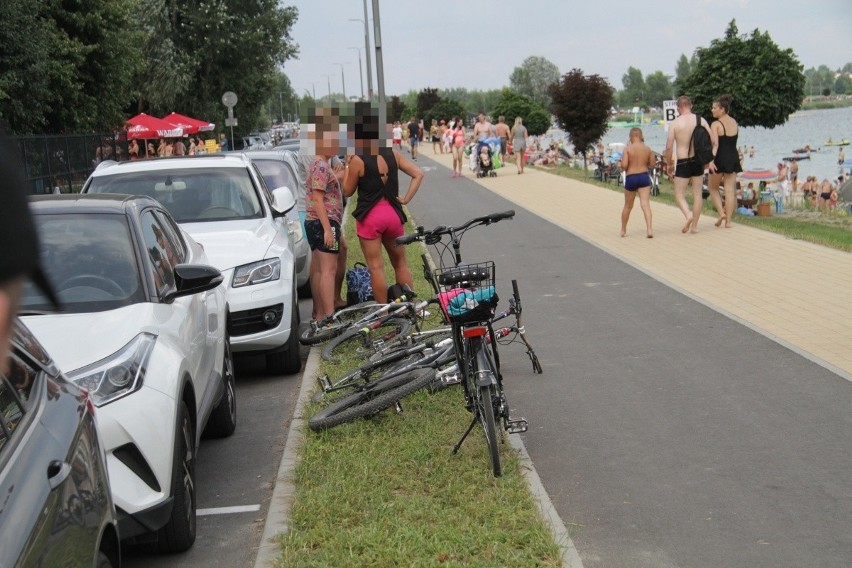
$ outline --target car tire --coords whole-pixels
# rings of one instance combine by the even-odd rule
[[[113,565],[110,559],[103,551],[99,551],[97,557],[97,561],[95,565],[96,568],[113,568]]]
[[[171,495],[173,499],[172,511],[168,523],[160,529],[158,536],[158,547],[161,552],[173,553],[187,551],[193,544],[196,537],[196,513],[195,470],[196,458],[194,429],[186,403],[180,401],[178,422],[180,429],[177,433],[175,454],[173,466]]]
[[[310,277],[307,282],[301,286],[298,287],[297,291],[299,299],[308,299],[312,298],[312,294]]]
[[[237,418],[237,406],[235,390],[235,380],[234,365],[229,334],[225,334],[224,343],[223,367],[222,369],[224,389],[221,399],[211,414],[204,431],[204,437],[215,438],[224,438],[233,434],[236,428]]]
[[[279,375],[283,374],[288,375],[298,373],[301,369],[301,358],[299,336],[299,330],[300,318],[298,309],[297,296],[295,292],[292,296],[291,313],[291,330],[288,339],[283,348],[266,355],[267,371],[272,374]]]

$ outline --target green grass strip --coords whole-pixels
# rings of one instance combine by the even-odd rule
[[[369,420],[359,420],[319,434],[308,431],[295,476],[296,491],[289,530],[280,538],[281,554],[277,565],[291,567],[366,566],[484,566],[561,566],[558,549],[529,492],[515,453],[507,442],[503,447],[504,475],[500,478],[493,478],[482,429],[475,427],[457,455],[450,452],[472,419],[459,386],[432,395],[423,391],[402,400],[403,413],[386,412]],[[432,297],[432,289],[422,276],[419,244],[406,247],[419,298]],[[349,266],[363,258],[350,216],[344,233],[349,237]],[[385,259],[389,283],[394,281],[389,262]],[[321,406],[311,404],[306,413],[310,417]],[[506,349],[504,357],[524,356]],[[335,373],[335,369],[324,365],[320,372]]]

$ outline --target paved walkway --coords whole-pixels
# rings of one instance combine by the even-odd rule
[[[852,254],[788,238],[773,233],[736,224],[730,229],[714,227],[715,216],[701,216],[698,234],[682,234],[683,216],[677,207],[652,202],[654,239],[645,238],[644,219],[637,199],[628,226],[628,237],[620,238],[620,215],[623,204],[623,193],[527,167],[523,175],[517,175],[514,163],[509,163],[493,178],[482,178],[476,181],[494,192],[586,240],[675,288],[747,325],[851,381],[852,377],[852,304],[846,296],[852,277]],[[450,154],[433,155],[428,145],[421,154],[451,168]],[[439,170],[426,174],[451,176],[449,171]],[[476,178],[465,165],[465,177]],[[422,189],[428,191],[428,180]]]

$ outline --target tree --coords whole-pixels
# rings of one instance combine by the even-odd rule
[[[553,101],[552,108],[562,128],[567,132],[576,152],[584,156],[584,167],[586,167],[586,156],[589,148],[605,134],[608,128],[608,120],[614,101],[613,89],[606,80],[598,75],[584,75],[582,70],[576,68],[563,76],[559,82],[551,87],[550,92]]]
[[[133,96],[132,76],[144,61],[136,47],[139,37],[132,24],[132,10],[135,0],[91,0],[85,3],[85,10],[71,2],[34,2],[30,0],[4,0],[0,5],[0,34],[3,56],[0,60],[0,114],[14,133],[50,133],[76,131],[108,130],[123,123],[125,108]]]
[[[520,67],[515,67],[510,77],[510,86],[519,93],[527,96],[532,100],[545,108],[549,107],[551,100],[548,87],[559,81],[559,70],[557,66],[545,58],[538,56],[530,56],[524,60]]]
[[[393,122],[401,121],[406,110],[406,105],[402,101],[399,96],[392,96],[389,101],[386,102],[387,106],[387,112],[386,114],[388,123],[392,124]]]
[[[635,106],[645,106],[645,82],[641,70],[631,66],[623,76],[622,81],[624,89],[620,94],[619,101],[620,107],[629,108]]]
[[[550,126],[550,116],[548,112],[528,97],[505,87],[501,93],[500,99],[492,110],[493,116],[505,116],[507,124],[511,127],[516,117],[520,115],[530,134],[535,135],[544,134]]]
[[[442,100],[438,94],[438,89],[426,88],[418,93],[417,98],[416,114],[418,119],[424,117],[426,113],[438,103]]]
[[[434,119],[439,121],[443,119],[448,123],[453,117],[464,117],[465,113],[465,107],[459,102],[452,99],[442,99],[423,115],[424,125],[431,126],[431,120]]]
[[[733,96],[732,115],[742,127],[759,126],[770,128],[785,123],[789,115],[799,109],[804,94],[805,78],[802,72],[802,67],[792,49],[781,50],[772,40],[768,34],[755,29],[750,36],[739,36],[735,21],[731,20],[723,39],[713,40],[709,48],[697,49],[698,64],[680,86],[681,92],[693,100],[695,112],[709,118],[711,102],[721,94],[727,93]]]
[[[670,78],[659,70],[647,76],[645,80],[646,92],[645,101],[647,105],[654,107],[661,108],[664,100],[671,100],[673,97],[673,87]]]
[[[676,65],[675,78],[674,82],[675,90],[679,91],[681,90],[679,86],[691,73],[693,69],[697,66],[697,58],[694,53],[691,58],[687,58],[685,54],[681,54]]]
[[[837,78],[834,85],[834,92],[839,95],[846,94],[852,94],[852,79],[849,75],[845,74],[840,74]]]
[[[827,90],[831,90],[834,86],[835,82],[834,72],[825,65],[821,65],[817,68],[811,68],[805,71],[806,82],[805,93],[809,95],[820,94]]]

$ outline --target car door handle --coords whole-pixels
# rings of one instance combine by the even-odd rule
[[[52,460],[48,466],[47,473],[49,484],[52,490],[57,488],[59,486],[67,479],[71,472],[71,467],[68,463],[58,460]]]

